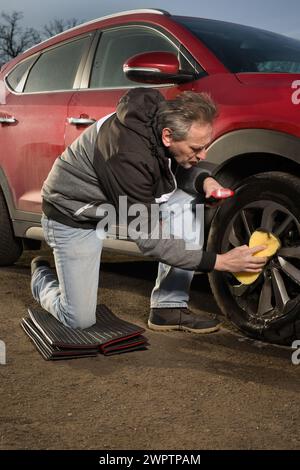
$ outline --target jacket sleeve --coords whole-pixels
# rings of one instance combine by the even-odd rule
[[[128,212],[126,216],[128,224],[128,237],[135,241],[144,256],[150,256],[166,264],[187,270],[199,270],[205,272],[213,270],[216,259],[215,253],[194,249],[187,249],[185,240],[172,237],[165,239],[162,235],[159,206],[155,201],[153,190],[154,181],[152,172],[140,155],[127,153],[125,155],[119,154],[110,158],[100,170],[99,176],[104,184],[108,199],[118,210],[120,196],[127,196]]]
[[[201,163],[201,166],[193,167],[189,169],[185,169],[179,166],[177,167],[176,174],[176,179],[178,188],[190,194],[195,194],[195,195],[199,194],[204,196],[203,185],[204,181],[207,177],[211,176],[211,171]]]
[[[169,239],[163,239],[159,238],[157,239],[147,238],[148,239],[139,238],[135,240],[138,246],[144,255],[153,257],[163,263],[172,266],[187,270],[209,272],[213,270],[216,262],[216,254],[212,252],[208,252],[201,250],[188,250],[184,240],[172,237]]]

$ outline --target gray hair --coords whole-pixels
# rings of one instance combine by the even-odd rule
[[[157,127],[160,134],[164,128],[169,128],[172,132],[172,136],[175,141],[180,141],[185,139],[190,129],[191,125],[195,122],[202,124],[212,124],[213,120],[217,117],[217,106],[216,104],[208,93],[197,93],[190,91],[186,91],[178,95],[174,98],[176,99],[160,102],[156,117],[157,121]]]

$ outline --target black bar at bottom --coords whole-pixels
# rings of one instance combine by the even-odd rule
[[[0,457],[1,467],[4,468],[3,463],[14,464],[19,468],[20,466],[40,469],[43,464],[49,466],[58,465],[57,469],[64,465],[70,465],[74,464],[77,468],[81,466],[85,469],[96,468],[113,467],[133,469],[147,465],[180,465],[197,466],[201,465],[202,468],[211,468],[212,465],[219,465],[221,469],[227,464],[232,466],[239,465],[240,468],[261,464],[265,465],[273,464],[280,465],[297,464],[299,460],[299,451],[241,451],[185,450],[123,450],[102,450],[80,451],[76,450],[72,451],[36,451],[32,450],[24,451],[5,451],[0,451]]]

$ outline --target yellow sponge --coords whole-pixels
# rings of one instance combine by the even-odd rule
[[[254,256],[261,257],[272,257],[277,251],[281,245],[280,240],[274,235],[272,233],[259,230],[253,232],[250,238],[249,243],[249,247],[252,248],[256,246],[264,245],[268,247],[264,249],[252,255]],[[241,272],[237,273],[233,273],[233,274],[239,282],[243,284],[248,285],[252,284],[258,277],[261,273],[254,273]]]

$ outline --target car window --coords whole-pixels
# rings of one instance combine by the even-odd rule
[[[263,30],[247,26],[214,20],[186,17],[174,16],[173,19],[187,28],[205,44],[232,73],[248,72],[285,73],[300,73],[300,41],[286,36]]]
[[[64,44],[51,49],[43,53],[32,68],[26,82],[24,92],[35,92],[59,90],[67,90],[72,89],[77,71],[82,55],[86,48],[90,40],[89,36],[70,42]]]
[[[104,31],[101,37],[94,60],[90,81],[90,88],[129,87],[137,86],[130,80],[128,80],[123,71],[123,63],[130,57],[140,53],[146,52],[157,51],[172,52],[176,54],[181,62],[186,60],[185,69],[191,67],[187,60],[179,53],[179,48],[166,37],[162,34],[149,28],[139,27],[125,27],[117,29]]]
[[[23,61],[14,68],[8,75],[6,79],[7,82],[12,89],[16,91],[20,91],[19,88],[23,78],[27,72],[30,67],[36,59],[38,57],[35,55]]]

